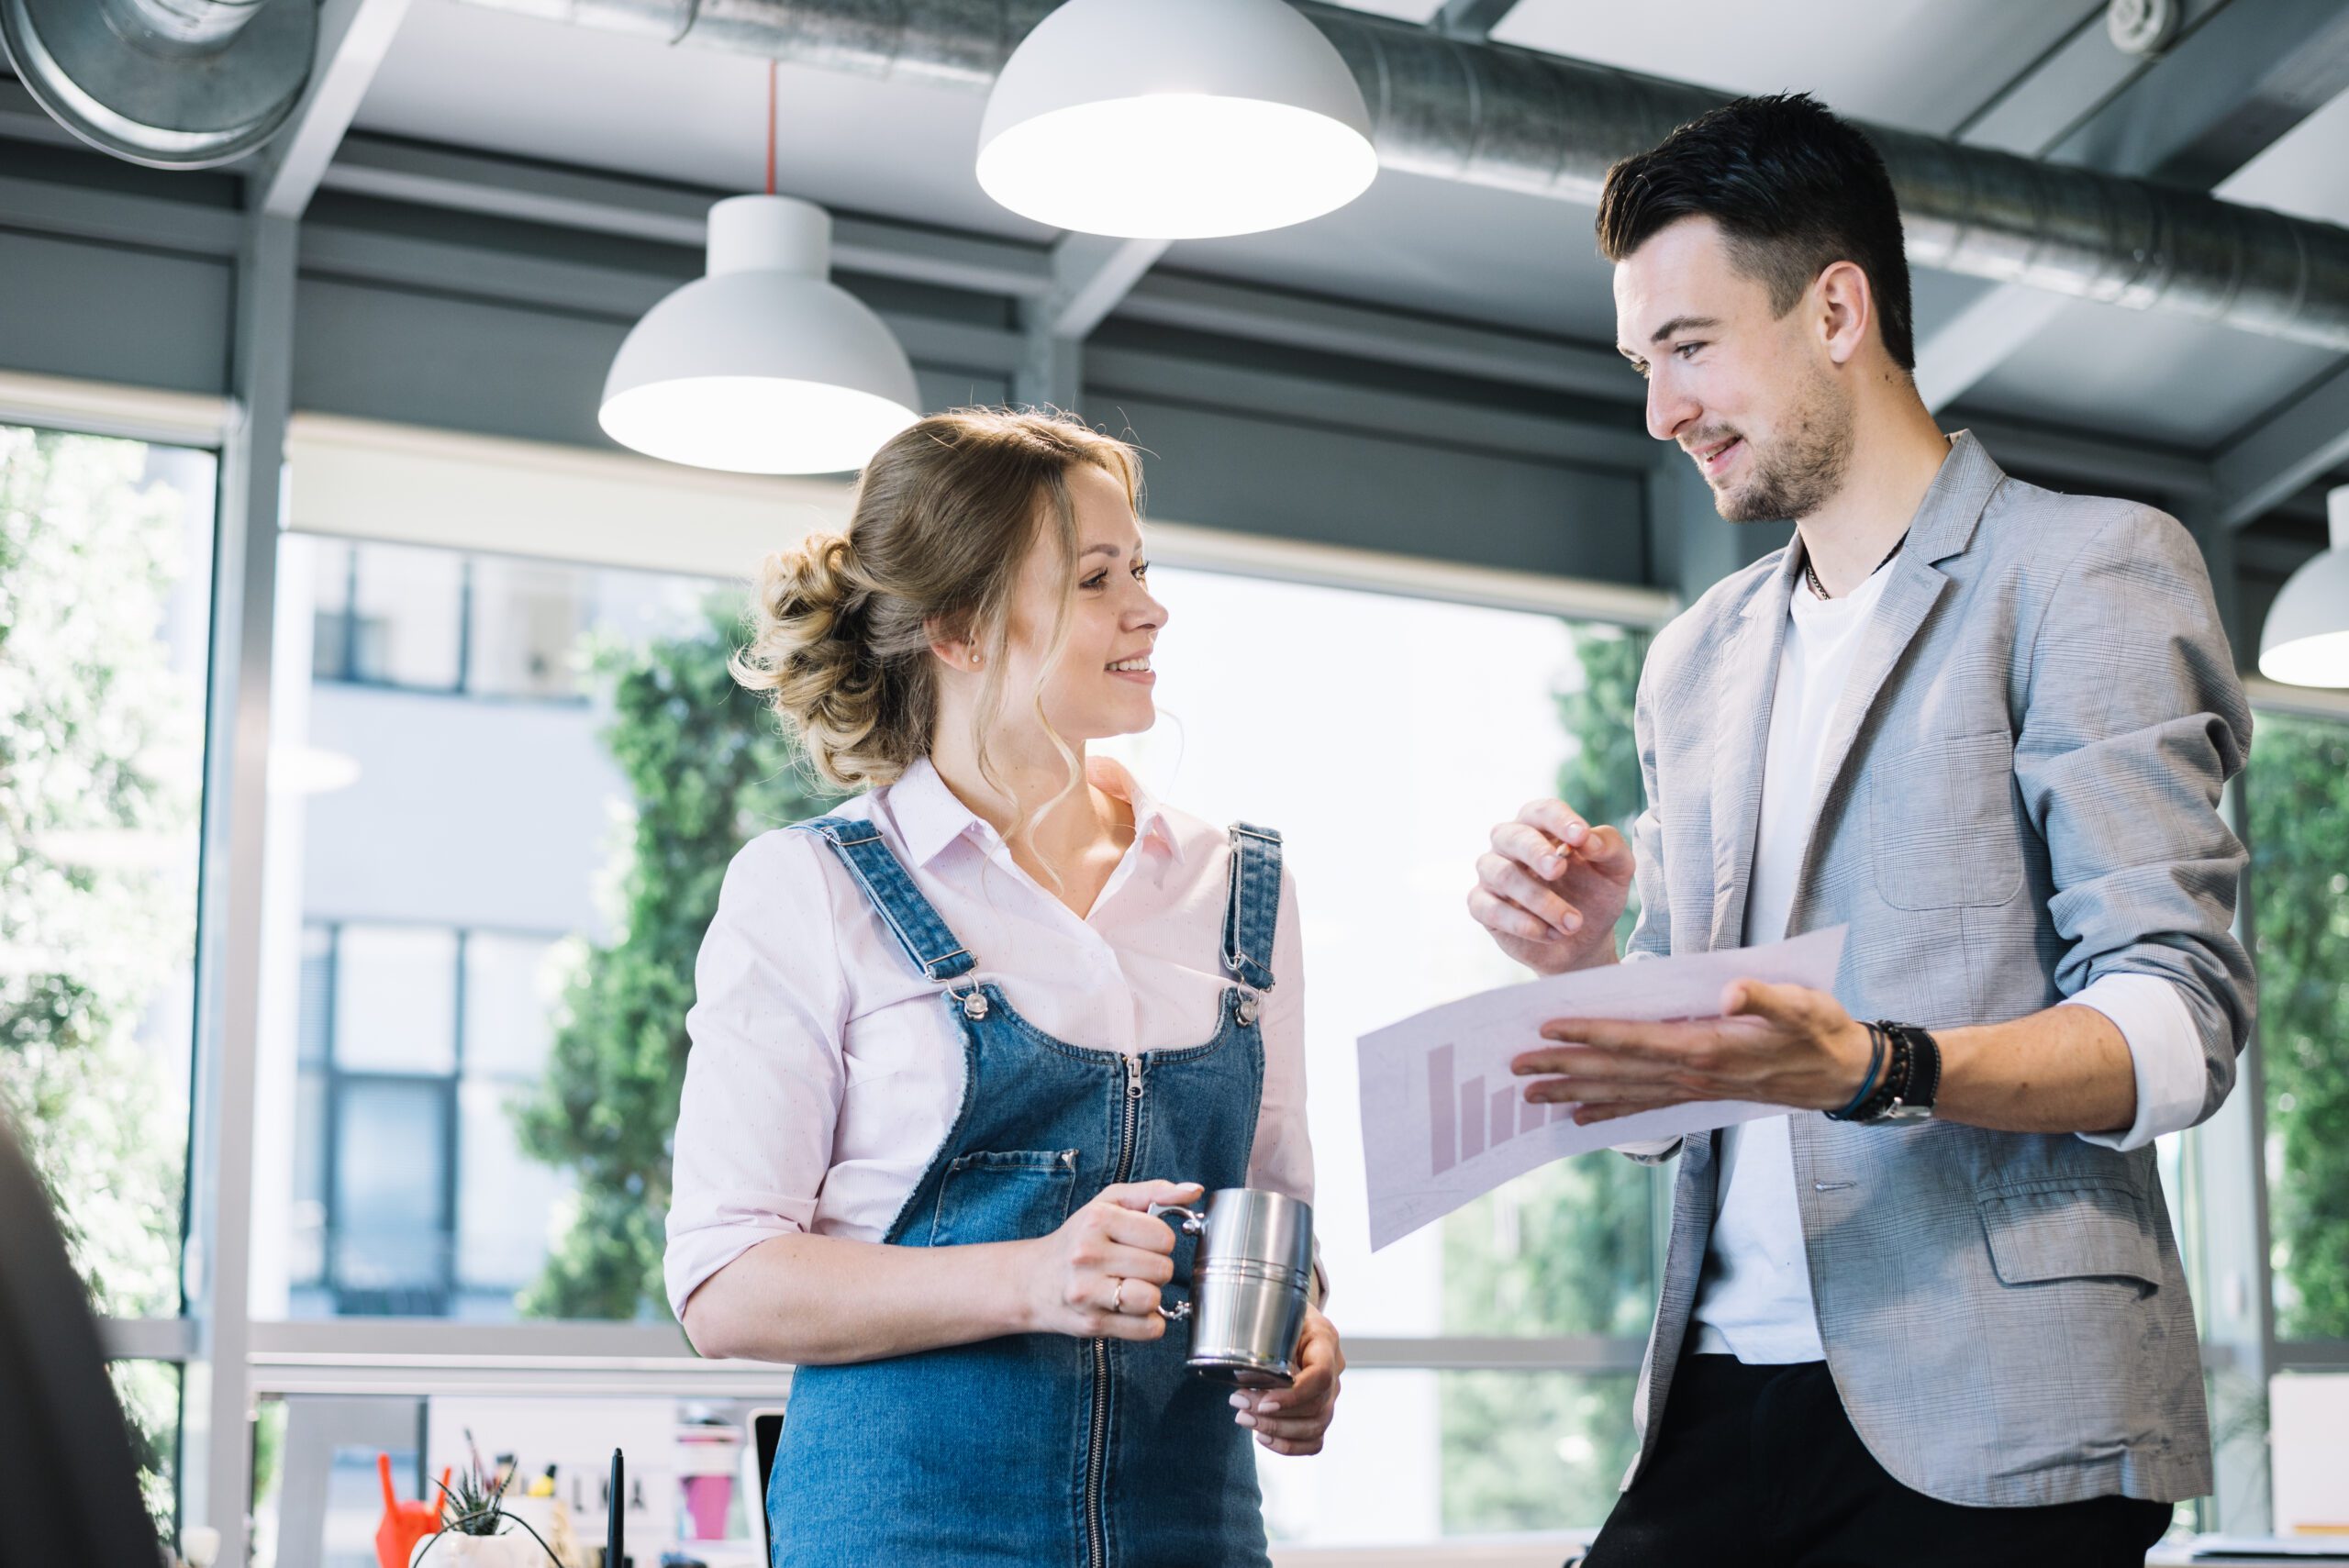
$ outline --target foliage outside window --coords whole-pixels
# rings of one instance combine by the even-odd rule
[[[726,660],[740,637],[732,605],[713,599],[705,635],[660,639],[637,646],[607,640],[591,656],[592,671],[611,683],[615,715],[604,739],[635,794],[635,816],[618,873],[618,937],[607,946],[584,948],[569,980],[541,1088],[518,1111],[523,1148],[534,1156],[573,1172],[577,1184],[540,1278],[520,1300],[525,1316],[617,1318],[669,1314],[661,1279],[671,1174],[670,1139],[675,1125],[688,1047],[685,1020],[694,1000],[694,964],[730,857],[751,836],[820,813],[830,798],[811,788],[792,747],[754,697],[733,682]]]
[[[2349,1339],[2349,724],[2262,713],[2245,780],[2251,852],[2252,923],[2260,983],[2259,1032],[2268,1101],[2268,1169],[2278,1334],[2285,1339]]]
[[[157,1017],[193,963],[193,882],[201,763],[201,701],[174,673],[164,628],[174,587],[205,564],[188,560],[184,501],[150,473],[149,449],[139,443],[0,427],[0,1105],[49,1191],[72,1257],[103,1315],[175,1316],[186,1131],[184,1048],[188,1018]],[[178,1418],[175,1369],[120,1362],[115,1373],[141,1454],[150,1507],[168,1516],[170,1434]]]

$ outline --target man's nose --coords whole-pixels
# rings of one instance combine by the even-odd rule
[[[1677,389],[1672,378],[1659,371],[1652,374],[1648,383],[1645,410],[1647,428],[1653,438],[1661,440],[1675,440],[1679,430],[1688,426],[1698,416],[1701,405]]]

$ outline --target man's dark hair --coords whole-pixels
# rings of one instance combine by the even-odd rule
[[[1824,268],[1842,260],[1857,264],[1869,280],[1885,347],[1904,371],[1915,369],[1910,288],[1897,200],[1881,156],[1862,132],[1804,93],[1740,98],[1676,128],[1655,148],[1617,162],[1608,173],[1596,221],[1599,252],[1610,261],[1622,261],[1664,227],[1688,217],[1707,217],[1720,226],[1738,270],[1767,285],[1773,310],[1783,317]]]

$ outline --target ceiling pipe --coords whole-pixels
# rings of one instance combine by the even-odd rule
[[[1870,128],[1900,198],[1910,259],[1917,264],[2139,309],[2170,310],[2259,334],[2349,352],[2349,228],[2220,201],[2204,195],[1891,129]],[[1309,3],[1298,6],[1341,52],[1364,93],[1382,167],[1586,205],[1595,204],[1609,166],[1725,100],[1705,89],[1495,44],[1462,40],[1380,17]],[[887,79],[984,90],[1053,0],[468,0],[468,4]]]
[[[65,128],[100,150],[132,161],[167,169],[202,168],[230,161],[258,148],[280,128],[301,98],[312,70],[317,30],[317,0],[0,0],[0,35],[28,91]]]

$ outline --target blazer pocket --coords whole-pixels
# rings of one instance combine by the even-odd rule
[[[939,1192],[930,1240],[932,1246],[1033,1239],[1052,1233],[1067,1218],[1074,1190],[1078,1155],[1077,1150],[977,1152],[957,1156],[950,1162]]]
[[[2091,1178],[2048,1178],[1984,1192],[1976,1199],[1996,1274],[2008,1286],[2065,1279],[2116,1278],[2132,1281],[2149,1290],[2160,1288],[2162,1254],[2143,1199],[2128,1183]]]
[[[1929,740],[1871,763],[1868,777],[1870,851],[1878,893],[1891,906],[1911,910],[1999,906],[2012,900],[2022,885],[2024,869],[2020,820],[2014,796],[2012,736],[2002,730]]]

